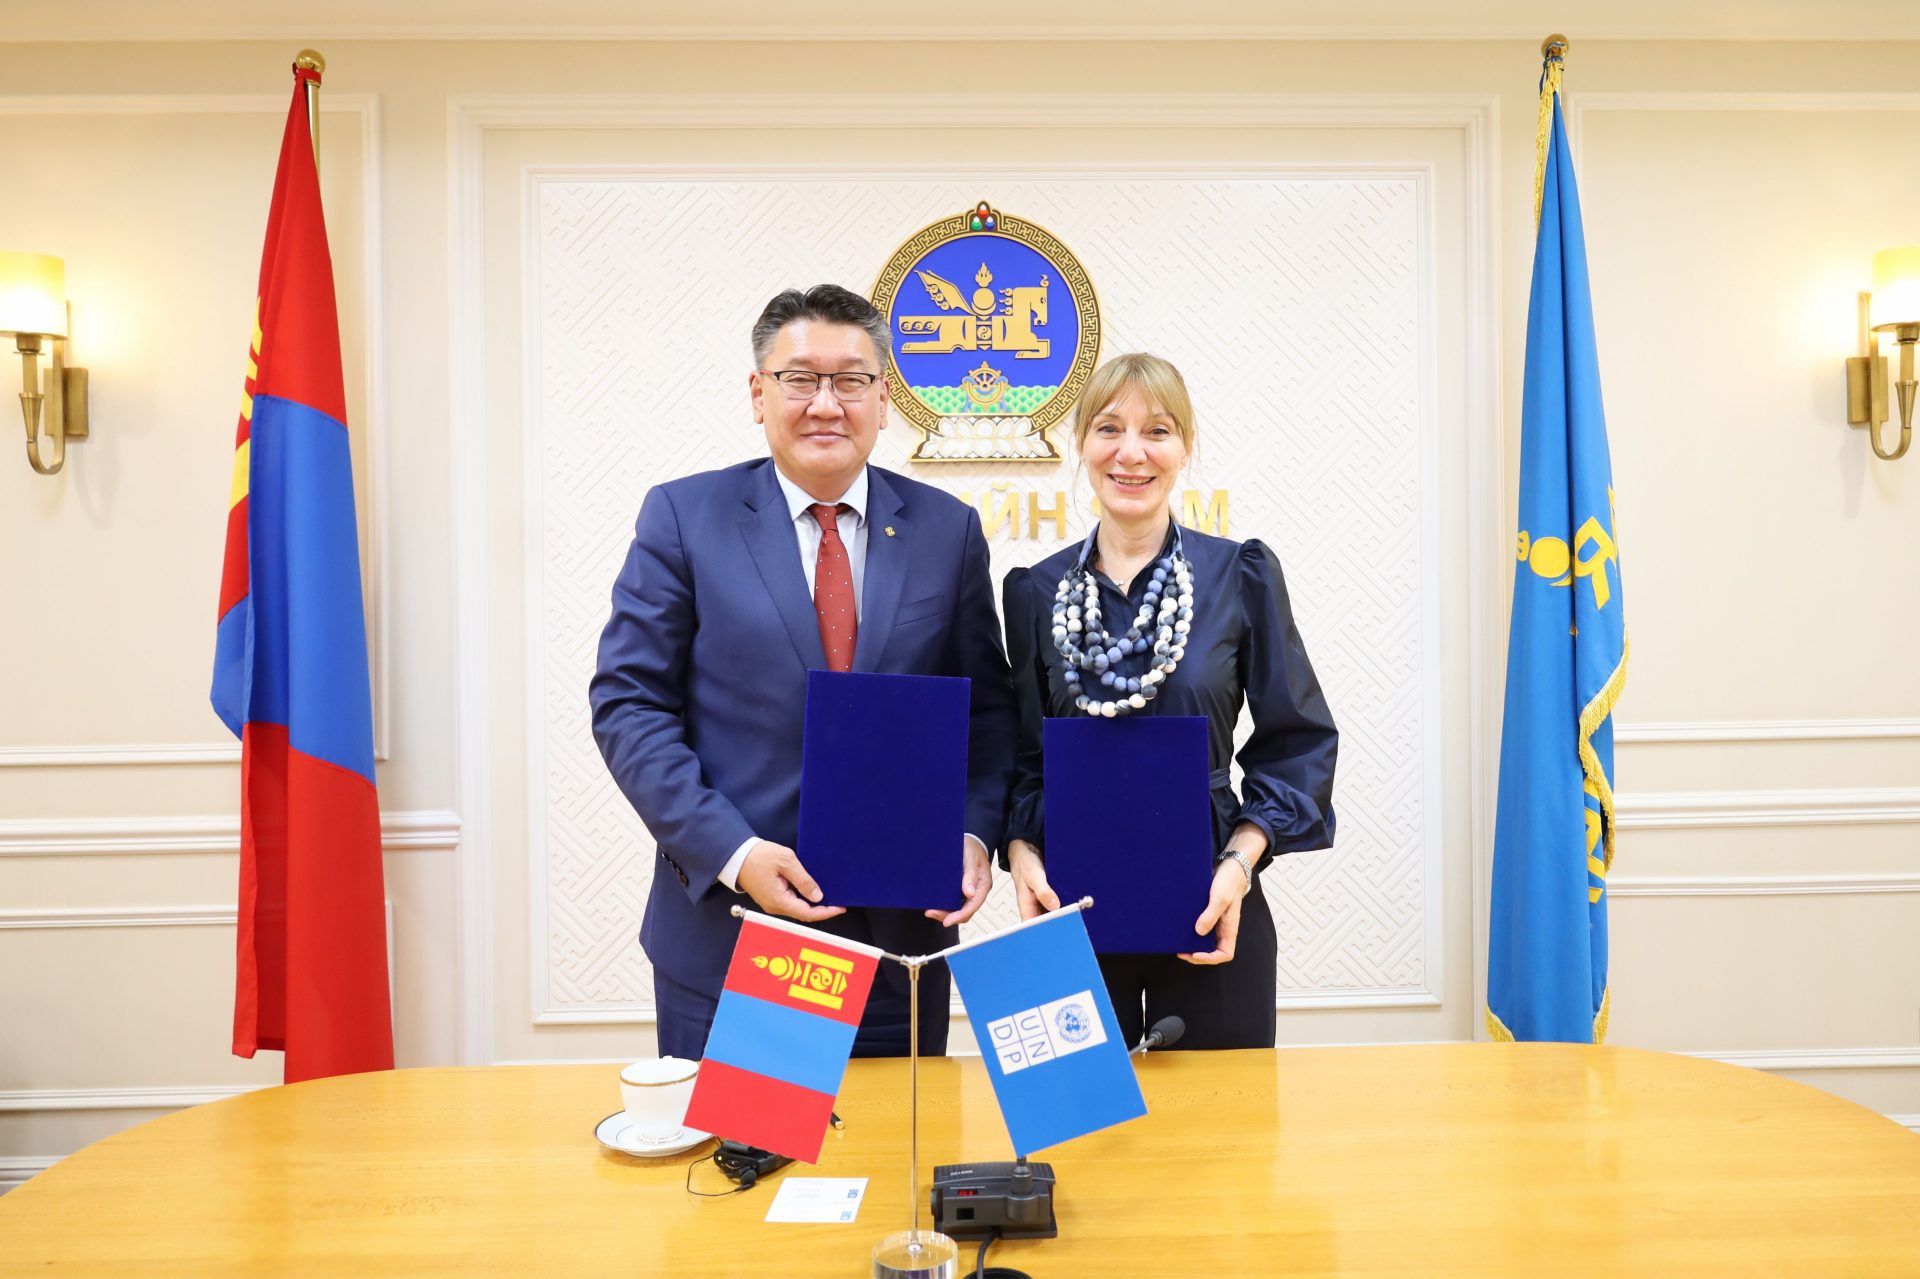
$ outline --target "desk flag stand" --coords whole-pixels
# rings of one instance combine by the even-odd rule
[[[919,1197],[918,1174],[918,1018],[921,968],[973,943],[964,942],[931,955],[903,956],[883,952],[883,957],[906,966],[909,976],[909,1055],[910,1089],[909,1229],[885,1236],[872,1252],[872,1279],[957,1279],[959,1249],[954,1239],[934,1229],[920,1229],[918,1222]],[[1091,909],[1093,898],[1085,897],[1039,919]]]

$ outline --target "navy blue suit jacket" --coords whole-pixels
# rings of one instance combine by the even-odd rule
[[[659,484],[643,499],[630,552],[617,581],[589,692],[595,738],[614,778],[658,843],[659,854],[640,938],[655,968],[682,984],[713,995],[720,987],[739,927],[728,910],[753,901],[720,885],[715,876],[750,835],[792,847],[796,844],[806,670],[827,668],[791,517],[769,458]],[[976,512],[940,489],[870,466],[866,555],[854,671],[966,676],[972,680],[966,829],[995,851],[1001,839],[1016,730],[1010,676],[995,611],[987,548]],[[872,941],[896,953],[926,953],[952,943],[952,932],[912,911],[868,911]],[[835,933],[848,925],[838,918],[821,926]]]

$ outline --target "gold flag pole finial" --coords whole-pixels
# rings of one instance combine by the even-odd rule
[[[301,50],[295,57],[293,65],[297,70],[312,72],[312,77],[305,80],[311,140],[316,173],[319,165],[319,140],[318,99],[321,79],[324,75],[326,64],[325,58],[317,51],[309,48]]]
[[[1554,33],[1543,40],[1541,47],[1543,63],[1536,142],[1536,162],[1534,186],[1534,218],[1537,229],[1543,203],[1545,166],[1552,128],[1553,98],[1560,89],[1565,56],[1570,44],[1566,36]]]

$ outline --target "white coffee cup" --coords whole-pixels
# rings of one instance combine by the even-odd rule
[[[621,1070],[621,1088],[625,1111],[631,1125],[631,1136],[638,1141],[661,1141],[672,1137],[681,1130],[698,1071],[699,1062],[672,1057],[640,1059]]]

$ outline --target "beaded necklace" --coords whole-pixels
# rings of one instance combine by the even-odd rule
[[[1192,578],[1176,522],[1172,548],[1154,563],[1140,609],[1126,635],[1116,639],[1102,627],[1098,588],[1091,564],[1098,528],[1088,535],[1078,559],[1059,582],[1053,607],[1052,634],[1055,646],[1067,665],[1063,678],[1075,692],[1075,707],[1087,714],[1113,718],[1144,708],[1155,697],[1183,657],[1193,614]],[[1137,675],[1123,675],[1121,668],[1131,656],[1150,653],[1146,671]]]

